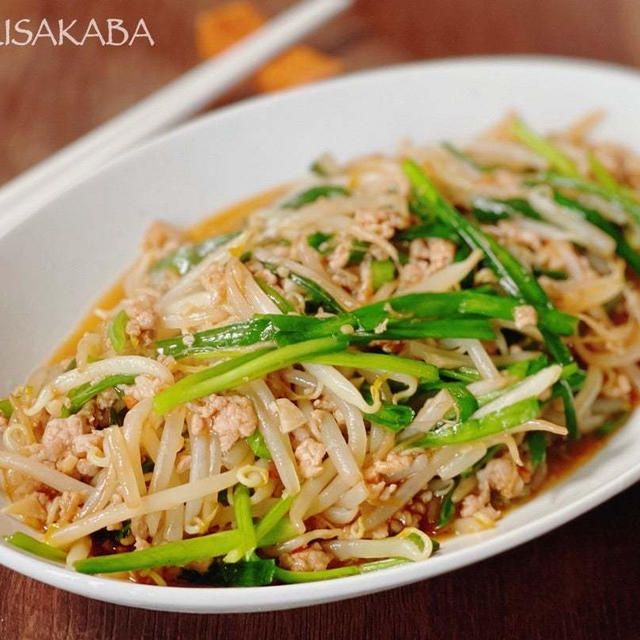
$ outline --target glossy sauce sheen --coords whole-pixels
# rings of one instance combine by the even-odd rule
[[[547,448],[546,472],[544,477],[535,487],[531,487],[529,494],[511,501],[504,506],[500,505],[499,509],[505,513],[524,504],[533,499],[540,493],[551,488],[594,456],[605,446],[611,436],[619,426],[610,433],[602,436],[596,433],[588,434],[575,441],[556,440]],[[441,542],[456,535],[453,526],[453,521],[444,528],[438,529],[435,523],[437,518],[431,522],[422,522],[421,526],[427,534]],[[459,502],[456,509],[456,517],[459,517],[459,513],[462,503]]]

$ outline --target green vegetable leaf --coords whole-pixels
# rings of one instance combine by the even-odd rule
[[[126,328],[129,318],[127,314],[124,310],[120,310],[110,322],[107,330],[109,339],[116,353],[120,354],[125,351],[127,342]]]
[[[289,209],[297,209],[314,202],[321,197],[330,198],[341,196],[350,196],[350,191],[343,187],[336,185],[321,185],[310,188],[298,194],[289,200],[282,204],[282,208]]]
[[[578,430],[577,417],[573,401],[572,390],[567,380],[563,380],[561,379],[552,386],[553,392],[560,397],[563,403],[565,415],[565,425],[568,431],[568,437],[573,440],[577,439],[579,435]]]
[[[62,412],[68,416],[76,413],[90,400],[104,390],[116,387],[120,385],[129,385],[135,382],[136,375],[115,374],[108,376],[93,384],[87,383],[73,389],[67,394],[71,404]]]
[[[465,384],[461,382],[438,382],[433,384],[421,385],[421,389],[425,390],[440,389],[446,389],[454,400],[458,421],[466,421],[478,408],[478,402],[475,396],[470,392]]]
[[[156,413],[162,415],[179,405],[201,397],[226,390],[264,376],[273,371],[278,370],[299,362],[303,362],[309,357],[317,354],[344,349],[347,343],[343,337],[328,337],[292,344],[278,349],[253,353],[241,361],[242,357],[222,363],[211,368],[187,376],[155,396],[153,405]]]
[[[257,317],[251,320],[200,332],[187,337],[183,336],[156,341],[154,346],[158,355],[169,355],[180,358],[190,355],[241,346],[250,346],[273,339],[274,332],[272,324],[265,318]]]
[[[433,382],[438,380],[438,369],[432,364],[410,358],[406,358],[390,354],[366,353],[351,351],[338,352],[318,355],[310,357],[307,361],[335,366],[351,367],[358,369],[400,373],[417,377],[421,382]]]
[[[487,172],[492,171],[494,167],[480,163],[451,143],[449,142],[444,142],[441,146],[444,148],[457,158],[461,160],[475,169],[482,172]]]
[[[283,313],[295,312],[295,307],[282,295],[275,289],[262,279],[254,276],[255,281],[259,286]]]
[[[435,237],[445,239],[455,243],[459,243],[459,235],[448,226],[438,221],[434,221],[430,223],[415,225],[405,230],[399,232],[393,237],[394,242],[403,241],[409,242],[416,239]]]
[[[460,422],[452,426],[445,426],[428,433],[413,444],[423,447],[432,447],[463,443],[481,439],[501,432],[538,417],[540,410],[539,404],[536,398],[528,398],[482,417]]]
[[[259,546],[263,546],[269,543],[267,538],[274,530],[286,515],[293,501],[293,496],[284,496],[279,499],[267,512],[255,527],[255,534]]]
[[[534,274],[536,277],[545,276],[555,280],[564,280],[568,279],[568,275],[565,271],[548,269],[540,267],[534,266],[533,269]]]
[[[287,277],[298,286],[305,290],[311,302],[318,304],[326,311],[334,313],[343,313],[345,310],[332,296],[319,285],[309,279],[294,272],[290,272]]]
[[[628,196],[618,191],[613,191],[600,184],[594,183],[582,178],[576,178],[552,172],[547,172],[533,178],[528,182],[533,184],[546,183],[557,188],[566,188],[575,190],[581,192],[594,194],[604,199],[617,205],[627,213],[635,223],[640,224],[640,204],[635,195],[631,191]]]
[[[228,553],[225,558],[225,562],[237,562],[244,556],[244,560],[248,560],[257,545],[257,541],[256,534],[251,514],[251,506],[249,490],[244,484],[239,483],[235,487],[233,494],[233,498],[234,516],[237,529],[242,535],[242,543],[235,549]]]
[[[604,423],[596,429],[596,433],[600,436],[605,436],[611,434],[618,427],[625,422],[626,422],[629,416],[629,411],[623,411],[612,419]]]
[[[153,471],[155,467],[155,463],[154,462],[151,458],[147,458],[142,464],[142,470],[143,474],[149,473]]]
[[[440,511],[436,527],[437,529],[441,529],[447,526],[452,521],[455,514],[456,507],[452,499],[453,494],[457,486],[458,482],[456,481],[446,495],[442,499]]]
[[[393,281],[395,277],[395,266],[392,260],[387,259],[385,260],[374,260],[371,264],[371,273],[373,290],[376,291],[385,283]]]
[[[440,369],[440,373],[441,377],[448,379],[466,383],[470,383],[482,379],[479,373],[476,369],[468,367],[460,367],[456,369],[445,369],[447,368]]]
[[[13,406],[9,398],[5,398],[0,400],[0,411],[4,416],[7,420],[12,417],[13,411]]]
[[[269,585],[274,580],[276,565],[274,559],[253,559],[236,563],[214,562],[206,572],[202,573],[192,570],[183,570],[180,575],[181,578],[192,584],[204,585],[216,587],[228,587],[232,586],[243,587],[253,587]]]
[[[310,169],[311,172],[321,177],[327,177],[328,175],[327,171],[324,168],[320,160],[316,160],[311,164]]]
[[[370,244],[366,242],[357,239],[352,241],[352,246],[350,250],[348,260],[346,266],[349,267],[360,264],[364,258],[369,248]]]
[[[526,200],[522,199],[514,199],[494,200],[481,195],[473,199],[472,206],[472,213],[480,222],[487,223],[494,223],[499,220],[509,218],[519,214],[535,219],[540,219],[540,215],[534,210]]]
[[[533,305],[538,309],[555,310],[548,297],[533,275],[526,270],[507,249],[502,246],[497,240],[470,222],[453,207],[444,200],[428,177],[416,163],[406,159],[403,163],[403,168],[413,187],[416,198],[422,202],[425,207],[431,207],[442,221],[451,226],[467,244],[470,248],[479,249],[483,252],[505,291],[512,296]],[[555,332],[541,327],[541,332],[548,349],[556,361],[562,364],[567,364],[573,361],[570,351]]]
[[[298,531],[292,523],[288,516],[283,516],[268,532],[258,538],[258,546],[261,547],[270,546],[283,543],[299,535]],[[258,531],[258,526],[255,530]]]
[[[313,248],[317,251],[322,255],[325,255],[331,251],[331,247],[326,244],[333,238],[333,234],[329,234],[318,231],[311,234],[307,236],[307,244]]]
[[[197,560],[222,556],[236,548],[245,541],[245,535],[240,530],[230,530],[189,539],[166,543],[150,547],[146,549],[93,557],[80,560],[75,563],[74,567],[78,572],[86,574],[109,573],[138,570],[164,566],[181,566]]]
[[[544,462],[546,458],[546,446],[547,448],[545,433],[538,431],[533,431],[528,433],[526,439],[529,450],[531,463],[535,467]]]
[[[210,238],[198,244],[182,246],[172,253],[162,258],[152,265],[151,270],[156,271],[167,269],[172,269],[180,275],[184,275],[190,271],[194,266],[198,264],[208,255],[234,238],[238,236],[240,232],[231,232]]]
[[[574,177],[580,177],[580,174],[574,162],[564,154],[554,145],[546,139],[539,136],[525,124],[522,120],[516,119],[511,126],[511,130],[518,140],[540,155],[547,159],[551,166],[563,175]]]
[[[606,168],[598,161],[594,153],[589,152],[589,160],[590,168],[598,183],[609,192],[615,194],[624,200],[626,200],[638,202],[638,196],[633,190],[619,183],[612,174],[608,172]]]
[[[382,403],[381,409],[373,413],[366,414],[366,418],[371,422],[388,428],[395,432],[399,432],[410,424],[415,417],[415,413],[410,406],[398,404]]]
[[[115,538],[117,542],[120,542],[131,534],[131,521],[127,520],[123,525],[120,530],[115,531]]]
[[[248,445],[255,455],[259,458],[270,460],[272,459],[271,455],[262,434],[256,429],[246,440]]]
[[[616,242],[616,253],[625,260],[630,267],[637,273],[640,274],[640,254],[628,243],[621,230],[613,223],[602,216],[598,211],[584,206],[580,203],[555,191],[554,196],[557,203],[578,213],[590,223],[599,228],[611,237]]]
[[[391,558],[387,559],[356,565],[349,565],[331,569],[312,571],[294,571],[286,570],[276,566],[275,573],[275,578],[284,583],[292,583],[290,584],[329,580],[347,576],[367,573],[408,563],[410,561],[400,558]]]
[[[4,537],[5,542],[15,547],[28,552],[45,559],[60,562],[64,562],[67,554],[65,552],[50,545],[39,541],[32,537],[22,532],[16,532],[11,535]]]

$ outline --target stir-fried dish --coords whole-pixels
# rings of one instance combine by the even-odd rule
[[[553,458],[570,458],[574,443],[600,439],[628,416],[640,385],[640,253],[640,159],[618,145],[587,140],[594,118],[586,118],[562,133],[541,137],[512,115],[468,144],[419,147],[404,143],[396,156],[373,155],[342,165],[327,154],[314,163],[311,173],[250,214],[241,230],[193,242],[187,233],[158,222],[147,234],[139,259],[122,280],[123,296],[112,308],[95,309],[101,323],[78,339],[72,356],[40,369],[0,402],[0,471],[8,505],[3,510],[27,527],[7,542],[87,574],[112,574],[144,583],[243,586],[314,581],[369,572],[431,557],[444,535],[471,533],[493,527],[509,505],[527,497],[544,484]]]

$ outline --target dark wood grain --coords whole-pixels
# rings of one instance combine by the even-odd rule
[[[360,599],[292,611],[247,615],[201,616],[147,612],[95,602],[39,584],[6,569],[0,569],[0,640],[36,640],[230,638],[326,639],[331,638],[531,638],[535,639],[640,638],[640,486],[636,486],[586,515],[537,540],[476,565],[422,583]],[[103,18],[107,16],[146,19],[158,44],[153,49],[141,44],[121,49],[48,47],[0,48],[0,182],[8,179],[134,102],[196,63],[192,26],[197,11],[217,3],[206,0],[65,0],[0,0],[0,18]],[[322,29],[308,41],[327,52],[342,56],[348,71],[418,58],[480,53],[536,52],[589,57],[640,66],[640,1],[632,0],[358,0],[355,10]],[[287,5],[287,0],[255,0],[269,14]],[[225,102],[247,96],[252,89],[247,83],[225,97]]]

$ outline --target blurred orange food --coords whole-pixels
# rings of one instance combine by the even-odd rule
[[[252,3],[244,0],[233,0],[233,1],[199,14],[196,23],[196,44],[199,55],[203,58],[211,57],[220,53],[264,24],[265,18]]]
[[[206,58],[217,55],[263,25],[266,19],[251,2],[244,0],[233,0],[225,4],[202,13],[198,16],[195,33],[197,50],[200,56]],[[253,81],[257,90],[263,92],[274,91],[326,78],[340,73],[344,69],[341,60],[323,53],[309,46],[299,45],[287,51],[262,68],[254,77]]]
[[[336,75],[343,70],[342,62],[337,58],[325,54],[305,45],[299,45],[286,52],[268,64],[255,75],[255,84],[259,91],[265,92],[278,90],[293,86],[326,78]]]

